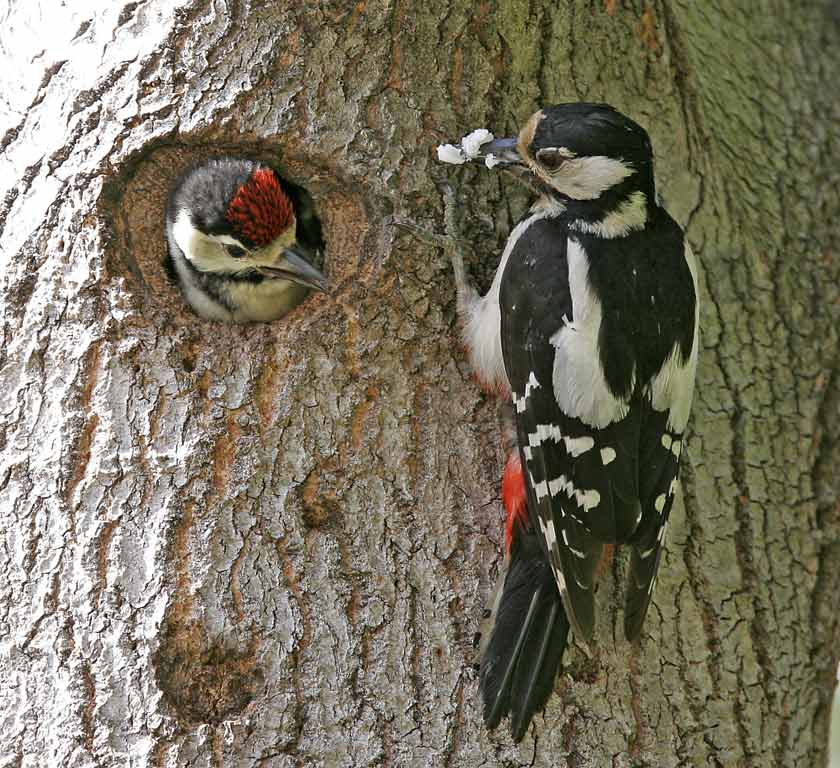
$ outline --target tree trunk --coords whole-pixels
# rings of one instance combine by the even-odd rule
[[[838,359],[840,190],[837,87],[840,40],[835,3],[652,0],[463,2],[200,3],[142,0],[118,6],[103,1],[98,12],[18,2],[2,13],[0,216],[3,276],[0,651],[0,766],[721,766],[822,766],[840,626],[835,606],[840,579],[840,363]],[[621,634],[622,556],[601,580],[595,656],[572,647],[549,705],[520,745],[482,725],[471,642],[499,564],[501,540],[499,404],[476,389],[459,345],[450,268],[445,254],[394,224],[399,220],[442,231],[440,183],[449,178],[461,203],[462,236],[474,246],[470,270],[486,287],[509,229],[529,203],[524,191],[494,172],[438,166],[431,148],[480,125],[508,135],[540,105],[569,100],[607,100],[648,127],[655,148],[660,193],[687,232],[701,265],[703,347],[683,489],[643,641],[631,648]],[[162,269],[164,195],[186,163],[216,151],[262,157],[312,194],[323,223],[334,297],[314,296],[280,322],[240,327],[204,321],[192,315]]]

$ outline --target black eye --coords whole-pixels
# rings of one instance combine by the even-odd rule
[[[247,251],[243,248],[239,246],[230,244],[225,244],[225,249],[230,257],[238,259],[241,258],[247,254]]]
[[[536,154],[537,161],[547,170],[553,172],[560,168],[566,160],[571,159],[558,150],[553,148],[548,149],[540,149]]]

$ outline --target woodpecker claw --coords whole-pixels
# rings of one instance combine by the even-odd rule
[[[420,240],[432,246],[445,249],[450,245],[446,236],[434,232],[418,225],[405,221],[393,220],[394,225],[405,230]]]

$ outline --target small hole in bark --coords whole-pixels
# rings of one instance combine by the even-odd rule
[[[303,522],[307,529],[313,529],[328,528],[340,515],[341,505],[332,491],[321,489],[321,478],[317,470],[313,470],[307,477],[303,484],[297,489],[297,495],[301,504]]]
[[[292,158],[276,148],[168,144],[146,149],[126,162],[119,175],[108,184],[103,195],[103,208],[113,227],[111,272],[126,277],[124,285],[132,302],[144,315],[162,312],[177,324],[206,323],[187,302],[173,273],[168,256],[165,227],[165,208],[170,191],[185,170],[211,157],[223,156],[247,158],[271,167],[281,179],[297,211],[297,236],[300,244],[318,256],[312,259],[313,265],[324,272],[333,288],[339,284],[342,273],[335,254],[353,244],[358,248],[368,231],[366,212],[361,204],[341,188],[334,176],[307,166],[304,158]],[[330,297],[311,290],[301,303],[321,308],[329,306]],[[279,319],[280,324],[293,315],[299,317],[297,306],[289,315]],[[358,260],[358,250],[352,256]]]
[[[205,628],[198,622],[167,619],[162,629],[160,645],[153,658],[157,683],[169,705],[183,721],[194,723],[217,723],[240,714],[263,688],[265,676],[255,657],[258,644],[254,640],[244,649],[208,638]]]

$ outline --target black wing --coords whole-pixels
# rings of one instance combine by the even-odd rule
[[[643,517],[633,541],[625,602],[625,634],[628,640],[633,641],[638,637],[652,597],[665,539],[670,512],[673,505],[676,489],[682,440],[682,435],[667,428],[669,411],[657,412],[650,408],[649,403],[645,400],[640,452],[640,462],[642,469],[640,480],[640,494]]]
[[[633,537],[625,605],[625,636],[632,641],[638,637],[653,594],[671,511],[676,493],[684,429],[692,399],[699,340],[697,324],[697,288],[693,254],[680,229],[666,213],[660,209],[654,234],[655,252],[645,256],[654,263],[654,277],[662,276],[657,286],[660,310],[656,325],[651,318],[647,328],[657,327],[658,334],[644,334],[649,347],[664,343],[666,348],[650,358],[657,370],[648,372],[653,377],[643,393],[639,454],[640,458],[639,493],[643,517]],[[655,393],[658,377],[668,382],[667,393]]]

